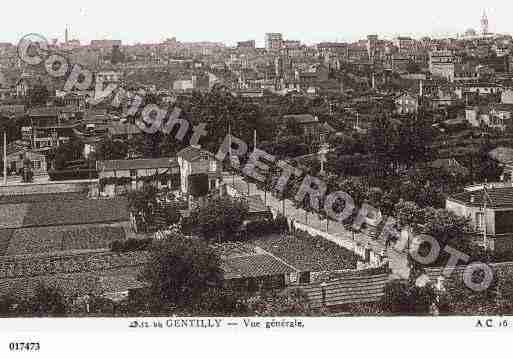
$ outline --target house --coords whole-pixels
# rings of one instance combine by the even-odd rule
[[[253,292],[263,290],[282,289],[290,284],[290,274],[295,273],[296,269],[289,265],[284,261],[260,248],[253,245],[239,242],[216,244],[211,246],[221,259],[221,268],[223,272],[224,286],[232,289]]]
[[[38,152],[19,148],[13,149],[8,146],[7,151],[7,171],[8,175],[21,175],[22,171],[27,167],[31,169],[34,175],[43,176],[47,175],[47,167],[46,156]]]
[[[349,271],[342,273],[331,279],[321,282],[312,283],[299,286],[299,288],[305,295],[312,309],[326,308],[332,311],[340,311],[351,305],[367,305],[381,301],[384,295],[386,286],[389,281],[390,274],[384,268],[376,270],[361,270]]]
[[[407,93],[404,93],[397,97],[394,101],[396,108],[397,113],[400,115],[414,114],[418,112],[419,102],[416,96],[411,95]]]
[[[479,127],[484,125],[504,131],[507,126],[513,125],[513,104],[494,103],[487,106],[480,106],[468,107],[465,109],[466,119],[473,127]]]
[[[490,114],[488,106],[469,106],[465,108],[465,112],[466,120],[471,126],[476,127],[480,127],[484,124],[490,123]]]
[[[297,115],[284,115],[281,121],[283,125],[291,124],[298,127],[300,131],[303,138],[308,141],[313,142],[320,142],[320,123],[318,117],[314,116],[310,114],[301,114]]]
[[[477,96],[500,95],[502,91],[502,87],[498,84],[487,82],[463,82],[456,85],[455,93],[459,99],[465,99],[472,96],[476,97]]]
[[[196,197],[203,197],[209,192],[219,187],[222,180],[222,165],[221,161],[217,160],[213,154],[196,146],[190,146],[178,152],[177,155],[178,164],[180,169],[180,180],[182,193]]]
[[[104,196],[111,197],[131,191],[142,187],[144,183],[151,183],[160,188],[178,189],[180,169],[176,158],[155,158],[153,159],[108,160],[106,161],[97,161],[97,168],[99,177],[100,191]]]
[[[495,184],[490,185],[485,190],[482,185],[465,192],[449,196],[446,201],[446,209],[460,216],[469,218],[471,225],[475,230],[475,234],[469,239],[485,247],[499,252],[508,251],[513,249],[513,186],[511,182],[499,185]]]
[[[429,54],[429,70],[433,77],[438,77],[452,82],[454,80],[455,72],[455,58],[453,52],[448,50],[442,50],[438,51],[431,51]]]
[[[513,90],[511,89],[507,89],[503,91],[501,95],[501,103],[506,104],[513,104]]]
[[[513,126],[513,104],[506,104],[503,103],[499,104],[490,104],[490,122],[489,126],[492,127],[497,128],[503,131],[509,126]]]
[[[456,95],[452,89],[448,88],[444,88],[440,87],[438,90],[437,94],[430,99],[431,105],[434,110],[444,109],[452,106],[457,103],[458,99]]]
[[[78,124],[78,115],[74,110],[64,107],[65,108],[53,107],[41,107],[31,109],[27,115],[28,118],[27,125],[32,128],[32,136],[33,134],[32,144],[34,149],[47,149],[58,146],[70,140],[73,135],[73,130]]]

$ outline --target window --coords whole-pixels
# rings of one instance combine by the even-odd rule
[[[483,231],[485,227],[485,221],[484,214],[483,212],[479,212],[477,213],[476,214],[476,226],[478,230]]]
[[[32,167],[37,170],[41,169],[41,162],[38,160],[33,160],[32,163]]]
[[[217,170],[217,162],[214,160],[210,162],[210,172],[216,172]]]

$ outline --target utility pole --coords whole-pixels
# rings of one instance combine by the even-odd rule
[[[7,185],[7,138],[6,129],[4,126],[3,131],[3,171],[4,181],[4,185]]]
[[[229,157],[230,165],[232,168],[232,184],[234,187],[235,183],[235,168],[233,168],[234,164],[233,165],[232,150],[232,143],[231,130],[231,126],[229,122],[228,127],[229,145],[229,150],[228,148],[229,153]]]
[[[487,186],[486,182],[483,186],[483,228],[483,238],[485,249],[490,249],[489,246],[487,230],[487,206],[489,199],[491,202],[491,199],[487,191]]]

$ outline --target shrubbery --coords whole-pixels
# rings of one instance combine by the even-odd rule
[[[126,241],[122,241],[116,240],[112,242],[110,247],[112,252],[121,253],[144,250],[148,249],[148,248],[152,241],[152,238],[146,238],[140,239],[130,238]]]

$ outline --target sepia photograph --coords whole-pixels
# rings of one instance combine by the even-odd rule
[[[513,325],[513,156],[513,7],[505,1],[426,1],[297,2],[288,0],[186,2],[149,0],[142,3],[90,1],[3,2],[0,36],[0,345],[8,356],[20,352],[44,352],[45,342],[37,336],[12,334],[29,330],[45,333],[57,330],[84,336],[98,328],[115,333],[188,333],[279,332],[292,334],[301,332],[388,331],[508,331]],[[136,345],[139,336],[123,339]],[[52,345],[51,353],[65,354]]]

